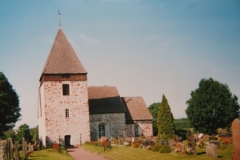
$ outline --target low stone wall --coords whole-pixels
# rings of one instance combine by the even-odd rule
[[[7,144],[7,140],[0,140],[0,160],[6,160],[6,154]]]
[[[0,140],[0,160],[19,160],[18,146],[18,142],[16,140],[15,144],[15,148],[12,142],[12,140],[13,139],[9,138],[6,140]]]

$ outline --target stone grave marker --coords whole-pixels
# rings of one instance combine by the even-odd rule
[[[167,144],[167,146],[169,142],[167,141],[169,140],[161,140],[160,143],[163,147],[164,144]]]
[[[190,147],[193,153],[193,155],[196,155],[196,146],[195,148],[196,144],[195,139],[194,140],[194,135],[192,130],[188,130],[187,133],[188,147],[189,149]]]
[[[15,141],[14,148],[14,154],[15,160],[19,160],[19,156],[18,147],[18,141]]]
[[[209,143],[215,144],[217,148],[217,149],[221,148],[221,144],[219,140],[210,140]]]
[[[168,141],[168,145],[171,151],[173,151],[173,141],[169,140],[171,141]]]
[[[232,133],[233,147],[232,160],[240,160],[240,121],[237,119],[235,119],[232,123]]]
[[[218,158],[217,148],[216,145],[215,146],[212,142],[210,145],[209,143],[206,147],[206,157],[209,158]]]

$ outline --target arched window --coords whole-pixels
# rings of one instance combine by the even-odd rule
[[[135,137],[138,137],[139,135],[139,126],[138,125],[134,125],[134,131]]]
[[[102,138],[100,137],[105,136],[105,124],[101,123],[102,124],[99,124],[98,128],[99,138]]]

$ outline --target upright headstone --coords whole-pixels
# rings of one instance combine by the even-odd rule
[[[127,138],[126,133],[126,131],[124,129],[123,134],[123,142],[127,141],[126,140],[126,136]]]
[[[22,141],[22,148],[23,158],[27,157],[26,156],[26,147],[25,138],[23,136]]]
[[[195,156],[196,152],[196,146],[195,148],[196,145],[193,132],[192,130],[188,130],[187,133],[188,138],[187,136],[188,144],[188,148],[191,148],[191,150]]]
[[[7,141],[6,140],[2,140],[2,142],[0,139],[0,160],[4,160],[8,158],[7,157],[5,153],[6,153],[7,145]]]
[[[18,141],[15,141],[14,148],[14,154],[15,160],[19,160],[19,156],[18,147]]]
[[[206,157],[209,158],[218,158],[217,147],[217,146],[211,143],[212,144],[208,144],[206,147]]]
[[[232,160],[240,160],[240,121],[237,119],[235,119],[232,123],[232,131],[233,147]]]
[[[170,150],[173,151],[173,141],[169,140],[168,143]]]
[[[8,138],[8,158],[11,160],[13,159],[13,147],[12,138]]]

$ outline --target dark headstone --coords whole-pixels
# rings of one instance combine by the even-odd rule
[[[192,130],[188,130],[187,133],[188,147],[189,149],[190,147],[194,155],[196,154],[196,146],[195,148],[196,144],[195,139],[194,140],[194,135]]]
[[[233,147],[232,160],[240,160],[240,121],[237,119],[235,119],[232,123],[232,131]]]
[[[209,158],[218,158],[217,148],[216,145],[215,145],[211,143],[212,144],[208,144],[206,147],[206,157]]]
[[[221,144],[219,140],[210,140],[209,143],[215,144],[218,150],[219,147],[220,148],[221,148]]]
[[[167,141],[169,140],[161,140],[160,143],[163,147],[164,144],[167,144],[167,146],[169,142]]]

